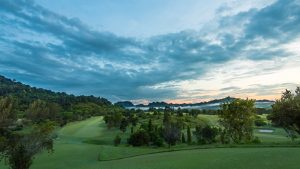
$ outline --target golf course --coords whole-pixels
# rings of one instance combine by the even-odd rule
[[[83,121],[69,123],[64,127],[57,130],[57,136],[54,146],[54,152],[49,154],[46,152],[38,155],[32,167],[34,169],[104,169],[169,169],[181,169],[185,168],[194,169],[215,169],[219,168],[238,169],[280,169],[284,168],[289,169],[295,169],[299,168],[299,164],[300,148],[292,146],[290,139],[286,137],[284,131],[278,128],[271,128],[275,131],[272,133],[259,133],[257,128],[254,133],[263,141],[260,145],[245,145],[226,147],[215,145],[207,147],[195,145],[196,146],[176,145],[170,149],[166,147],[159,148],[141,147],[138,148],[125,145],[129,132],[124,133],[117,129],[107,129],[102,117],[93,117]],[[116,147],[113,144],[113,139],[116,134],[120,134],[124,143]],[[199,115],[213,122],[218,118],[213,115]],[[1,169],[7,168],[7,166],[0,166]],[[268,145],[272,143],[272,147]]]

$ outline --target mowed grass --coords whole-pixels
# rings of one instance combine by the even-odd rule
[[[168,148],[152,148],[146,147],[136,148],[127,146],[123,144],[118,147],[113,146],[113,139],[118,133],[122,138],[124,144],[130,133],[130,130],[124,133],[117,129],[107,129],[102,117],[94,117],[83,121],[70,123],[58,131],[58,138],[55,142],[54,149],[56,150],[51,154],[43,153],[37,156],[33,164],[32,169],[128,169],[166,169],[170,168],[175,169],[212,169],[216,168],[245,169],[251,168],[260,169],[272,169],[283,168],[290,169],[299,168],[300,162],[298,158],[300,154],[300,148],[277,147],[271,148],[216,148],[204,149],[184,150],[168,152]],[[282,142],[286,143],[290,140],[285,137],[283,129],[273,128],[276,132],[272,133],[258,133],[257,129],[254,134],[259,136],[261,140],[268,142]],[[198,146],[189,146],[182,144],[172,148],[176,150],[182,148],[202,148]],[[217,116],[202,116],[212,123],[217,122]],[[0,164],[1,169],[7,167]]]
[[[299,169],[300,161],[299,162],[300,148],[219,148],[217,149],[205,149],[182,151],[154,154],[142,156],[120,160],[105,162],[101,162],[99,166],[104,169],[174,169],[283,169],[281,168],[290,169]]]

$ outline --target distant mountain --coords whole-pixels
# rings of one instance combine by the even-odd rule
[[[159,107],[163,108],[167,106],[172,107],[200,107],[206,109],[218,109],[221,103],[230,102],[238,98],[230,97],[229,96],[221,99],[216,99],[209,101],[202,102],[196,103],[187,103],[177,104],[162,102],[152,102],[148,104],[140,104],[136,105],[124,106],[125,107],[135,107],[139,108],[152,107]],[[270,105],[275,101],[265,100],[256,100],[256,106],[261,107],[270,107]]]
[[[193,106],[198,106],[208,104],[220,103],[233,101],[233,100],[237,98],[230,97],[226,97],[226,98],[211,100],[211,101],[196,103],[187,103],[177,104],[162,102],[152,102],[148,104],[143,104],[133,105],[136,107],[164,107],[168,106],[172,107],[176,107]],[[133,106],[128,106],[131,107]]]
[[[132,102],[128,101],[121,101],[114,104],[120,106],[125,107],[134,107],[135,106]]]

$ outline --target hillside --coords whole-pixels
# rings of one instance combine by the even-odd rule
[[[32,87],[28,85],[23,84],[23,83],[12,80],[0,75],[0,96],[7,96],[9,95],[18,98],[19,106],[19,110],[23,111],[27,109],[29,104],[38,99],[59,104],[61,106],[66,110],[70,109],[70,108],[73,104],[84,103],[92,103],[96,104],[100,106],[106,106],[111,105],[111,102],[106,99],[101,97],[89,96],[76,96],[71,94],[67,94],[63,92],[53,92],[53,91],[40,88]]]

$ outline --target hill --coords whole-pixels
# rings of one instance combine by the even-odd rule
[[[12,96],[19,99],[18,100],[19,104],[19,108],[22,112],[23,111],[27,109],[29,104],[38,99],[59,104],[61,106],[66,110],[70,109],[72,105],[80,103],[92,103],[96,104],[100,106],[107,106],[111,105],[111,102],[106,99],[101,97],[89,96],[77,96],[70,94],[69,94],[62,92],[53,92],[53,91],[40,88],[32,87],[28,85],[23,84],[23,83],[12,80],[0,75],[0,96]]]

